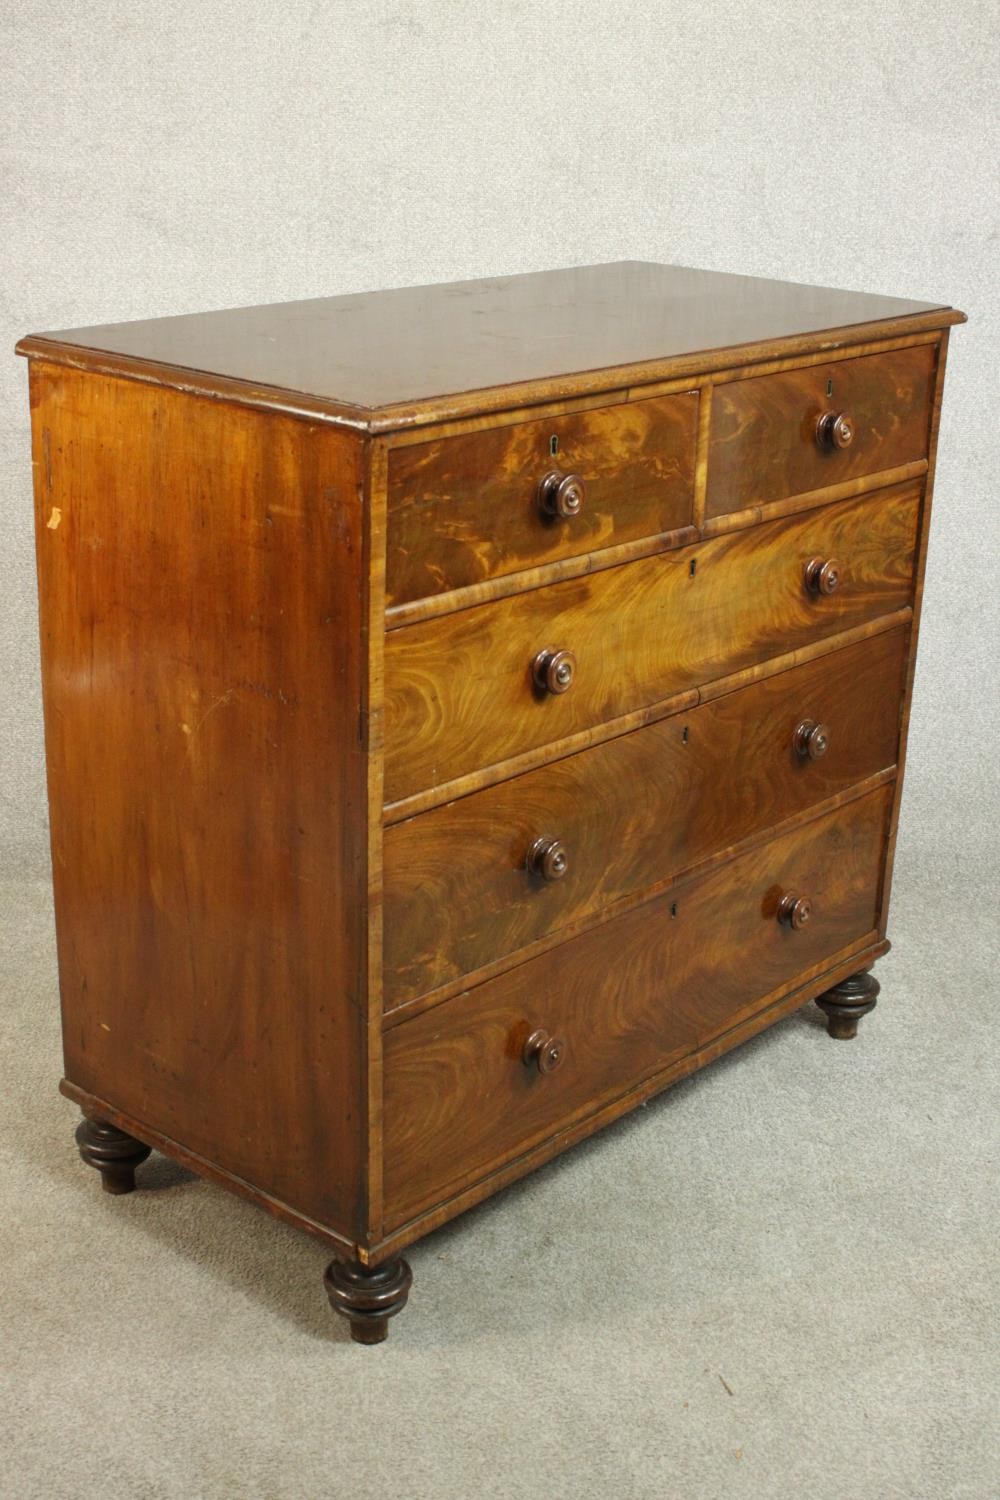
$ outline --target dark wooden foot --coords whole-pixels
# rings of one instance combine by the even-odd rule
[[[859,1020],[875,1007],[880,990],[879,982],[868,972],[859,972],[848,977],[817,998],[816,1003],[826,1014],[828,1035],[836,1039],[852,1039],[856,1036]]]
[[[86,1163],[100,1171],[104,1191],[116,1195],[131,1192],[135,1187],[135,1168],[148,1158],[151,1148],[107,1122],[85,1117],[77,1128],[75,1136],[81,1156]]]
[[[412,1271],[405,1260],[397,1257],[373,1269],[365,1267],[358,1262],[332,1261],[325,1272],[324,1282],[331,1305],[335,1311],[349,1319],[352,1339],[363,1344],[375,1344],[387,1338],[389,1318],[399,1313],[406,1304],[412,1281]]]

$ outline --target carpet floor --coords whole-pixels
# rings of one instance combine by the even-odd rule
[[[0,1158],[1,1493],[15,1500],[222,1500],[375,1500],[712,1500],[716,1497],[820,1500],[993,1500],[1000,1492],[997,1458],[996,977],[1000,964],[994,907],[970,911],[966,942],[950,917],[948,945],[940,943],[941,913],[955,900],[948,874],[897,865],[893,949],[878,967],[884,995],[853,1044],[829,1041],[812,1005],[412,1249],[414,1292],[384,1346],[355,1347],[323,1296],[324,1247],[154,1154],[134,1195],[111,1199],[74,1151],[75,1109],[55,1092],[60,1071],[54,947],[49,889],[40,883],[2,887],[4,932]]]

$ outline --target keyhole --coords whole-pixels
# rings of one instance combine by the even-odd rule
[[[833,380],[831,376],[827,382],[826,394],[828,399],[833,397]]]
[[[682,743],[687,744],[689,740],[689,730],[688,726],[684,726],[682,734]]]
[[[677,902],[672,902],[670,910],[670,914],[672,918],[676,918],[677,914]]]
[[[549,445],[550,456],[554,457],[558,453],[559,445],[559,438],[557,434],[554,434],[550,436]]]

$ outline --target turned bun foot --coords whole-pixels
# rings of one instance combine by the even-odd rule
[[[816,1003],[827,1016],[827,1032],[834,1039],[852,1039],[856,1036],[859,1021],[875,1007],[880,990],[879,982],[868,972],[859,972],[848,977],[817,998]]]
[[[349,1320],[352,1340],[365,1344],[376,1344],[386,1339],[388,1331],[388,1320],[402,1310],[406,1303],[412,1281],[412,1272],[405,1259],[396,1258],[374,1268],[368,1268],[357,1262],[332,1261],[325,1272],[324,1282],[331,1305],[335,1311]]]
[[[100,1171],[104,1191],[117,1195],[133,1191],[135,1187],[135,1168],[148,1158],[151,1148],[107,1122],[85,1117],[76,1129],[75,1136],[81,1156],[86,1163]]]

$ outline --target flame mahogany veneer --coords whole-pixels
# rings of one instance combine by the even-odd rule
[[[817,998],[834,1038],[851,1037],[879,994],[869,967],[884,950],[948,332],[964,316],[943,306],[635,262],[179,317],[28,337],[46,748],[67,1093],[84,1109],[78,1148],[110,1193],[126,1193],[154,1147],[321,1238],[333,1251],[325,1288],[359,1343],[379,1342],[410,1292],[406,1245],[807,1001]]]

